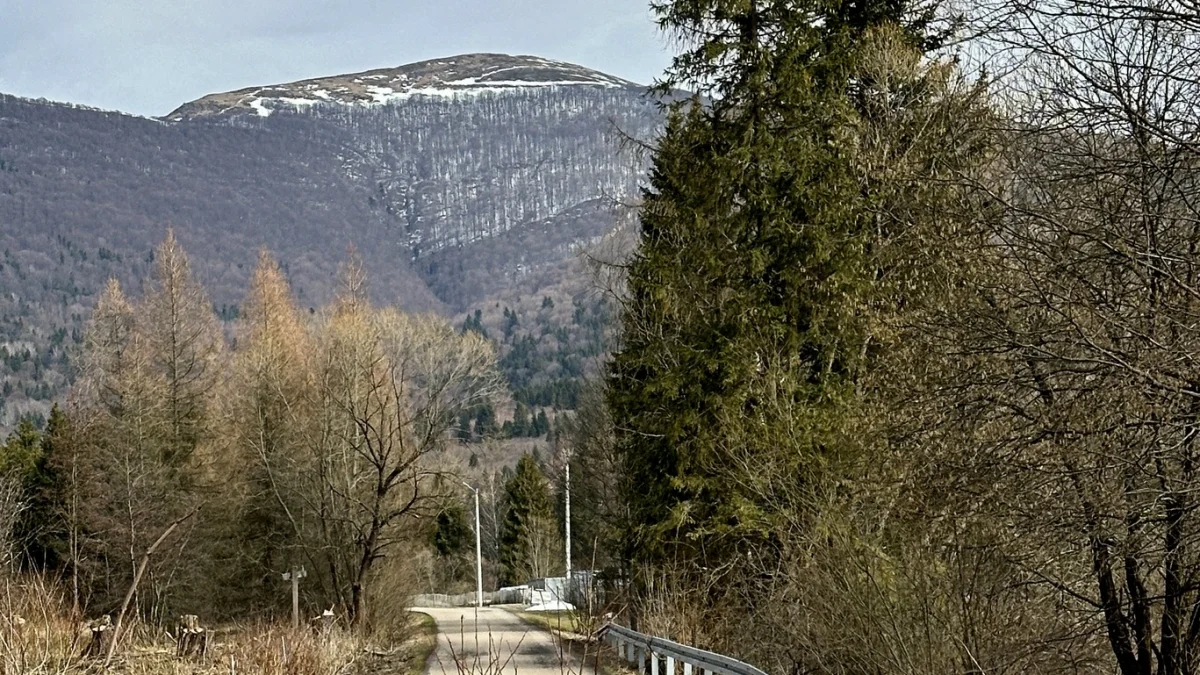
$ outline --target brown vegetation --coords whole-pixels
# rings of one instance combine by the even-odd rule
[[[5,504],[5,540],[22,546],[5,570],[23,567],[68,580],[66,599],[38,576],[12,577],[5,595],[10,617],[39,618],[22,634],[41,642],[12,644],[7,659],[55,659],[67,668],[85,652],[123,669],[141,648],[159,652],[160,635],[186,617],[188,629],[204,637],[202,645],[174,649],[207,659],[232,658],[250,672],[332,672],[359,658],[360,639],[404,640],[413,628],[405,607],[416,580],[415,555],[426,550],[430,519],[449,492],[442,454],[459,411],[490,401],[500,388],[492,345],[476,332],[460,333],[440,318],[373,307],[367,299],[365,271],[356,256],[347,261],[337,302],[319,312],[301,314],[276,263],[263,252],[232,341],[220,329],[204,290],[191,275],[188,259],[172,235],[156,251],[157,268],[142,299],[129,300],[114,280],[101,298],[85,338],[84,365],[69,405],[28,461],[9,443],[5,460],[12,469],[16,496]],[[291,603],[282,575],[299,572],[303,616],[323,610],[340,624],[336,640],[280,631],[270,620],[288,617]],[[260,628],[235,628],[231,645],[209,626],[230,620],[267,622]],[[83,617],[101,617],[97,631],[79,631]],[[24,549],[49,552],[38,559]]]
[[[413,615],[403,617],[393,633],[369,635],[349,631],[339,624],[325,631],[303,627],[296,629],[277,623],[225,623],[210,630],[210,641],[203,652],[180,655],[170,632],[148,624],[136,624],[130,632],[128,641],[105,671],[135,675],[231,674],[260,675],[344,675],[356,673],[393,673],[411,675],[421,672],[433,643],[428,617]],[[104,656],[87,655],[88,632],[83,623],[72,617],[68,596],[35,576],[9,579],[5,587],[0,625],[0,670],[7,673],[59,675],[100,671]]]

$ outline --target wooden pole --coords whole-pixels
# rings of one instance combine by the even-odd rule
[[[282,574],[283,580],[291,582],[293,625],[294,628],[299,628],[300,624],[299,601],[299,580],[306,576],[306,571],[303,566],[298,567],[294,566],[289,571]]]
[[[292,608],[293,612],[293,626],[298,629],[300,624],[299,613],[299,571],[294,567],[291,572]]]

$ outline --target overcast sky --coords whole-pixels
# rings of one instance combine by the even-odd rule
[[[645,0],[0,0],[0,92],[76,103],[146,115],[163,115],[183,103],[210,93],[405,64],[426,59],[472,52],[531,54],[572,62],[645,84],[660,74],[669,59],[664,40],[656,33]]]

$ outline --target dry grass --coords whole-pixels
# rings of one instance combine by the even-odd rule
[[[364,657],[365,642],[352,634],[335,628],[326,635],[320,635],[311,630],[286,628],[272,624],[259,626],[235,636],[225,649],[219,651],[226,661],[231,659],[238,672],[268,675],[332,675],[359,671],[357,667]]]
[[[419,675],[436,641],[436,627],[430,617],[416,614],[406,617],[405,625],[366,638],[336,626],[324,635],[307,627],[299,629],[280,623],[237,624],[217,627],[211,632],[207,654],[203,657],[176,658],[174,637],[161,627],[133,622],[125,631],[109,669],[104,669],[103,658],[82,657],[90,636],[82,621],[70,616],[70,603],[59,590],[37,577],[4,580],[0,600],[0,675],[61,675],[108,672],[126,675],[349,675],[389,673],[400,675]]]
[[[524,622],[551,633],[558,649],[564,675],[577,675],[581,673],[593,672],[599,675],[623,675],[636,672],[634,668],[625,663],[610,645],[597,638],[600,628],[604,625],[602,619],[578,610],[553,612],[535,612],[517,611],[513,613]]]
[[[3,581],[3,596],[0,600],[0,671],[6,675],[10,673],[49,674],[79,672],[80,662],[79,655],[85,644],[86,636],[81,633],[79,623],[68,616],[65,599],[58,591],[37,577],[25,578],[8,578]]]
[[[174,642],[166,632],[145,627],[129,634],[118,650],[118,656],[112,664],[111,672],[133,675],[347,675],[367,672],[366,665],[370,655],[363,640],[352,633],[335,628],[325,636],[307,628],[295,629],[285,624],[255,624],[220,628],[213,633],[207,654],[203,657],[176,658]],[[101,662],[82,662],[80,672],[99,669]]]

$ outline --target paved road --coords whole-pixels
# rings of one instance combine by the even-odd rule
[[[562,652],[551,634],[527,624],[511,613],[500,608],[486,607],[478,611],[474,608],[435,608],[414,610],[430,614],[439,625],[438,646],[428,664],[424,675],[563,675],[595,675],[591,667],[581,670],[580,666]]]

